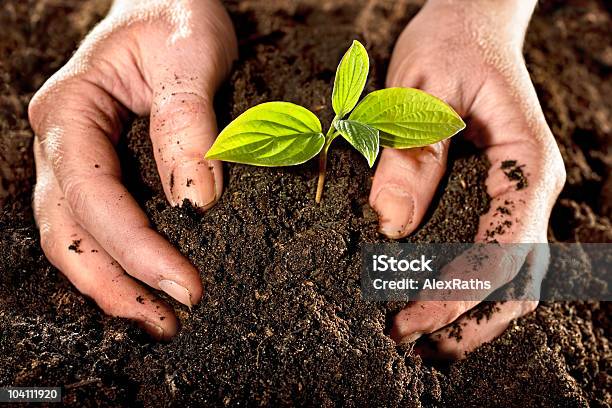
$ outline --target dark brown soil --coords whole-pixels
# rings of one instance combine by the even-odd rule
[[[106,317],[84,298],[43,258],[31,212],[30,199],[33,184],[32,135],[25,114],[30,96],[66,60],[84,33],[104,14],[107,4],[74,0],[26,2],[11,0],[0,6],[0,200],[0,385],[64,385],[68,404],[143,406],[226,406],[249,400],[249,405],[450,406],[606,406],[611,404],[610,303],[545,303],[529,316],[518,320],[498,339],[448,367],[435,368],[423,363],[410,346],[396,347],[386,334],[390,319],[399,306],[363,302],[359,291],[360,244],[379,241],[376,216],[367,204],[371,173],[361,158],[341,143],[333,146],[325,198],[321,206],[314,205],[315,173],[314,163],[294,168],[268,169],[237,165],[227,166],[226,189],[219,204],[203,215],[187,206],[182,209],[169,208],[161,189],[151,153],[147,120],[137,120],[119,147],[126,182],[158,229],[199,267],[206,287],[204,298],[191,312],[174,303],[183,327],[172,343],[151,344],[139,330],[123,320]],[[596,0],[578,4],[550,1],[542,3],[528,35],[526,58],[549,121],[563,152],[569,178],[551,219],[549,238],[554,241],[611,242],[610,125],[612,49],[608,41],[609,11]],[[329,122],[331,81],[340,55],[354,37],[364,40],[375,63],[369,89],[381,88],[393,40],[419,6],[408,2],[281,2],[247,1],[228,3],[241,38],[241,60],[218,99],[217,110],[221,126],[252,105],[269,100],[286,100],[302,104]],[[458,140],[453,143],[450,169],[425,225],[409,239],[418,242],[470,241],[475,234],[478,215],[489,208],[483,184],[488,165],[484,159]],[[486,310],[473,314],[486,319]],[[512,211],[510,202],[500,211]]]

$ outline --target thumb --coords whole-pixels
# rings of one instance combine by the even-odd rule
[[[216,203],[221,194],[223,183],[221,162],[205,160],[204,156],[213,143],[217,133],[216,119],[212,102],[213,98],[198,81],[197,77],[186,75],[182,77],[174,75],[159,82],[159,88],[155,90],[151,113],[150,133],[159,174],[168,200],[173,205],[181,205],[186,198],[194,205],[206,210]]]
[[[395,239],[406,237],[417,228],[425,216],[441,180],[445,174],[450,140],[447,139],[431,145],[408,149],[384,148],[373,181],[369,198],[370,204],[379,216],[380,232],[390,238]],[[414,63],[397,45],[393,56],[386,82],[388,87],[412,87],[421,89],[447,102],[456,109],[461,108],[459,94],[455,87],[422,74],[419,64]]]
[[[369,199],[372,207],[377,211],[379,218],[380,232],[393,239],[403,238],[414,231],[423,219],[432,200],[438,185],[445,172],[449,141],[445,140],[429,146],[404,150],[385,148],[382,153],[380,161],[374,177]]]
[[[228,74],[237,53],[237,45],[232,23],[220,0],[189,2],[187,20],[192,22],[188,23],[184,33],[182,27],[179,31],[181,35],[168,34],[163,28],[155,32],[153,39],[158,48],[148,43],[142,44],[144,75],[153,91],[151,114],[150,133],[158,169],[166,196],[172,205],[181,205],[185,199],[201,209],[208,209],[219,199],[223,186],[221,162],[205,160],[204,156],[212,145],[217,135],[217,127],[213,104],[214,94],[224,77]]]

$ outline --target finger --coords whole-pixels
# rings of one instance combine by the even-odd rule
[[[490,282],[490,289],[463,290],[460,292],[446,293],[442,291],[423,291],[420,297],[428,299],[441,298],[445,296],[460,300],[424,300],[413,302],[396,316],[390,336],[399,343],[416,341],[421,335],[432,333],[454,322],[462,315],[475,307],[497,289],[512,281],[526,262],[526,278],[522,287],[512,288],[504,295],[506,300],[524,300],[535,301],[539,300],[540,286],[549,264],[550,254],[547,244],[528,245],[524,244],[504,245],[478,245],[462,254],[441,271],[441,280],[461,279],[466,280],[476,279]],[[478,264],[474,269],[474,262]]]
[[[502,246],[490,245],[476,245],[461,254],[441,270],[439,280],[444,281],[451,281],[458,279],[465,281],[483,282],[475,285],[473,289],[457,290],[422,290],[419,294],[419,300],[412,302],[396,315],[390,336],[399,343],[415,341],[422,335],[434,332],[454,321],[464,313],[474,307],[496,290],[512,280],[518,273],[531,249],[531,245],[520,245]]]
[[[223,6],[218,2],[212,2],[203,9],[207,12],[193,17],[203,24],[193,27],[192,36],[200,39],[184,42],[180,39],[168,44],[166,37],[159,40],[168,48],[161,53],[144,51],[145,74],[154,92],[151,110],[150,134],[159,173],[166,196],[172,205],[182,205],[185,199],[189,200],[192,204],[203,209],[209,209],[220,197],[223,185],[221,162],[205,160],[204,156],[217,136],[217,125],[212,101],[217,88],[230,70],[233,61],[237,56],[237,45],[232,23]]]
[[[427,343],[414,349],[425,358],[448,359],[459,359],[464,357],[479,346],[496,338],[503,333],[512,321],[533,311],[537,307],[540,297],[540,288],[550,261],[550,251],[547,244],[536,244],[528,256],[526,262],[527,263],[525,284],[523,288],[519,288],[520,293],[515,291],[509,294],[509,300],[500,303],[496,303],[489,313],[481,313],[475,308],[464,314],[450,325],[435,332],[428,336],[433,343],[433,348]]]
[[[187,306],[197,303],[201,297],[202,285],[198,272],[176,249],[150,227],[147,217],[120,181],[120,168],[118,160],[108,135],[120,133],[120,123],[116,113],[118,109],[114,100],[95,86],[88,83],[79,83],[73,89],[65,88],[52,106],[47,106],[43,121],[32,121],[36,135],[40,137],[42,150],[52,168],[75,219],[129,274],[155,288],[160,289]]]
[[[516,300],[500,303],[496,303],[490,316],[478,316],[467,314],[459,319],[450,326],[442,329],[430,335],[429,338],[433,344],[425,343],[415,346],[414,350],[424,358],[446,360],[453,360],[465,358],[467,354],[483,344],[491,341],[502,334],[513,320],[526,315],[535,310],[538,304],[538,300]]]
[[[374,177],[369,199],[371,206],[379,213],[380,232],[393,239],[405,237],[416,229],[424,217],[436,191],[438,185],[446,170],[446,164],[448,153],[449,139],[429,146],[405,150],[401,150],[385,148],[382,153],[380,161]]]
[[[40,229],[41,245],[45,254],[52,264],[62,271],[80,292],[92,298],[104,312],[111,315],[136,320],[150,335],[159,340],[166,340],[177,333],[178,323],[172,309],[131,278],[87,232],[76,222],[72,219],[71,213],[51,170],[45,163],[40,153],[40,149],[35,141],[35,150],[37,173],[37,181],[34,197],[35,216]]]
[[[379,214],[380,232],[392,239],[402,238],[413,232],[421,223],[434,196],[440,181],[445,175],[450,139],[424,147],[403,150],[384,148],[373,181],[369,198],[370,204]],[[465,105],[458,85],[440,79],[430,80],[424,78],[417,64],[411,64],[407,58],[403,64],[397,65],[397,61],[392,62],[386,82],[388,86],[416,87],[444,100],[463,114]],[[393,55],[404,55],[401,51],[396,50]]]
[[[565,171],[554,171],[560,167],[544,160],[548,154],[541,147],[528,143],[516,142],[508,145],[492,146],[485,150],[491,165],[486,183],[491,200],[489,211],[480,217],[476,241],[505,243],[522,242],[546,242],[545,233],[554,201],[558,194],[565,178]]]
[[[172,205],[181,205],[186,198],[194,205],[203,209],[209,209],[221,195],[223,183],[221,162],[205,160],[204,156],[211,146],[217,134],[216,120],[211,97],[205,95],[198,76],[173,74],[172,78],[166,77],[157,82],[163,85],[156,89],[151,114],[150,133],[158,169],[166,196]]]

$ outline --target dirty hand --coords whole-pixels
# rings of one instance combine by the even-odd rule
[[[551,209],[565,181],[565,171],[561,156],[552,134],[546,123],[522,56],[522,47],[527,25],[537,1],[518,0],[455,2],[448,0],[430,0],[404,30],[396,45],[387,77],[387,87],[400,86],[420,88],[448,102],[468,123],[463,136],[484,151],[491,165],[486,183],[488,193],[492,199],[489,211],[480,218],[476,242],[525,243],[547,242],[547,227]],[[384,149],[376,172],[370,196],[370,204],[379,212],[381,232],[392,238],[405,237],[416,229],[422,221],[445,172],[449,140],[428,147],[406,150]],[[498,305],[498,312],[478,323],[463,314],[476,306],[479,301],[417,301],[410,304],[396,316],[391,335],[397,342],[410,342],[425,334],[437,345],[438,357],[462,358],[469,351],[501,334],[512,320],[534,310],[538,301],[509,301]],[[481,299],[514,278],[529,254],[518,254],[485,266],[484,278],[494,279],[492,291],[483,291]],[[452,321],[462,325],[462,341],[449,337],[449,325]],[[499,206],[511,206],[508,214],[495,214]]]
[[[215,90],[229,70],[238,50],[232,24],[226,12],[217,0],[187,1],[117,0],[108,15],[87,37],[69,62],[44,84],[34,97],[29,108],[30,121],[36,135],[34,145],[37,179],[34,197],[34,212],[40,231],[41,245],[48,259],[65,274],[78,290],[92,298],[107,313],[136,320],[156,339],[168,339],[176,333],[179,324],[171,308],[157,299],[142,283],[164,292],[187,306],[197,303],[202,295],[202,284],[197,270],[171,245],[150,227],[147,217],[121,182],[120,165],[114,149],[130,113],[151,116],[150,133],[158,169],[165,193],[171,204],[180,206],[185,198],[203,209],[213,205],[221,193],[222,183],[221,163],[202,160],[217,134],[212,101]]]

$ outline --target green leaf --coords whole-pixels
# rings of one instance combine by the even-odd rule
[[[370,167],[372,167],[375,161],[379,151],[379,131],[373,127],[351,120],[339,120],[336,124],[336,128],[341,135],[356,149],[366,158]]]
[[[357,103],[365,85],[367,79],[369,67],[369,61],[367,52],[363,45],[357,41],[353,41],[352,45],[347,51],[340,62],[336,72],[332,97],[332,105],[337,117],[342,118],[354,108]]]
[[[211,148],[206,155],[206,159],[214,159],[260,166],[284,166],[301,164],[315,156],[323,147],[325,140],[319,119],[306,108],[287,102],[268,102],[253,107],[244,112],[228,125],[220,134]]]
[[[465,124],[459,115],[447,104],[438,98],[419,90],[411,88],[389,88],[370,93],[363,99],[351,114],[349,119],[363,123],[380,130],[380,144],[386,147],[398,148],[400,149],[424,146],[438,142],[454,135],[465,128]]]

